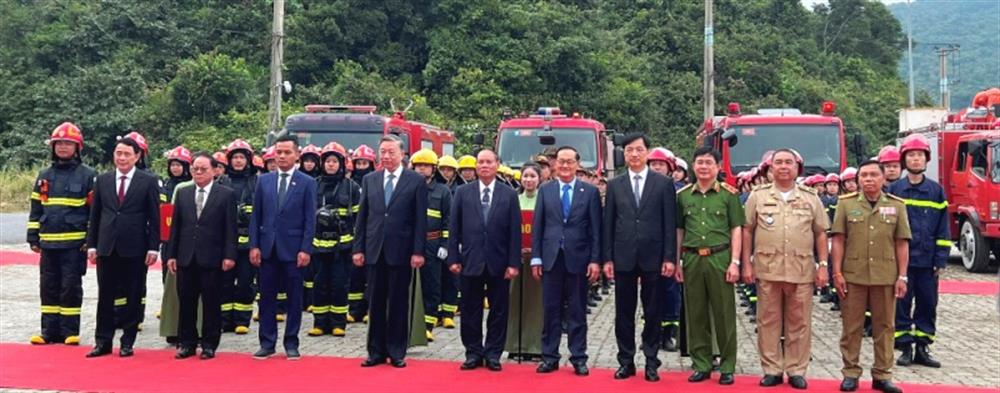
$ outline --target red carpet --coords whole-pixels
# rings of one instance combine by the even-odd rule
[[[795,392],[787,384],[777,388],[758,388],[756,376],[739,376],[734,386],[721,386],[713,381],[695,385],[686,383],[687,372],[663,372],[659,383],[647,383],[639,377],[620,382],[612,378],[613,371],[605,369],[592,370],[590,377],[576,377],[567,366],[550,375],[536,375],[533,365],[504,364],[504,371],[497,373],[484,370],[460,371],[457,362],[410,359],[408,368],[399,369],[383,366],[368,369],[360,368],[360,359],[308,356],[297,362],[286,361],[282,354],[266,361],[255,361],[247,354],[225,353],[210,361],[202,361],[195,358],[180,361],[172,359],[173,351],[138,349],[135,358],[119,359],[117,355],[85,360],[86,347],[69,347],[58,345],[35,347],[24,344],[0,344],[0,387],[52,390],[141,392],[214,391],[331,391],[343,386],[359,392],[404,391],[516,392],[533,391],[612,392],[616,391],[641,392],[687,391],[710,392]],[[935,385],[904,384],[900,386],[910,393],[996,392],[996,389]],[[839,382],[831,380],[811,380],[811,391],[836,391]],[[863,391],[869,391],[870,382],[863,380]]]
[[[1000,290],[1000,283],[993,281],[992,282],[943,280],[939,281],[939,293],[944,294],[977,295],[988,295],[993,296],[997,295]]]
[[[37,265],[39,262],[39,255],[32,252],[12,251],[0,251],[0,266],[11,265]],[[160,263],[157,263],[149,267],[150,270],[158,270],[162,267]]]

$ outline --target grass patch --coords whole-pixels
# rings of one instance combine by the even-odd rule
[[[38,168],[21,170],[17,169],[4,168],[0,169],[0,213],[17,212],[24,212],[30,210],[30,196],[36,177],[42,168]]]

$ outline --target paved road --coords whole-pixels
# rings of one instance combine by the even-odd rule
[[[27,217],[27,212],[19,212],[15,213],[0,213],[0,244],[16,244],[25,242],[25,237]]]
[[[917,366],[906,368],[895,367],[895,378],[900,381],[1000,388],[1000,331],[996,296],[944,295],[940,298],[938,342],[933,348],[935,356],[945,365],[940,370]],[[38,270],[36,266],[0,266],[0,341],[22,343],[38,331]],[[824,304],[817,304],[813,313],[814,326],[813,361],[808,373],[808,377],[839,379],[841,363],[839,348],[840,318]],[[616,368],[614,328],[613,294],[604,299],[589,317],[588,348],[591,366]],[[304,315],[301,350],[304,355],[324,355],[361,358],[365,355],[365,324],[350,324],[346,338],[327,336],[317,338],[306,337],[305,330],[311,327],[311,316]],[[149,295],[144,331],[140,333],[136,348],[167,348],[159,336],[155,314],[161,299],[160,271],[151,271],[147,276]],[[437,341],[428,346],[410,350],[411,359],[431,358],[456,361],[456,368],[463,357],[463,350],[457,330],[437,329]],[[759,375],[761,371],[757,354],[755,326],[749,322],[740,309],[738,332],[739,351],[737,373]],[[85,299],[83,307],[83,346],[93,345],[94,315],[96,304],[96,274],[92,268],[85,278]],[[253,324],[252,334],[247,336],[223,335],[220,351],[250,353],[257,348],[257,325]],[[976,274],[968,273],[954,263],[945,273],[947,280],[985,281],[996,280],[996,274]],[[679,358],[676,353],[661,353],[664,369],[689,370],[690,359]],[[871,340],[865,339],[861,364],[871,367]],[[165,357],[162,364],[167,367],[173,359]],[[5,246],[7,250],[24,246]]]

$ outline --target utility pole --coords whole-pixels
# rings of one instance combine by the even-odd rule
[[[713,16],[714,0],[705,0],[704,45],[703,93],[704,117],[705,122],[714,119],[714,53],[713,49],[714,41],[714,27]]]
[[[939,74],[940,107],[947,109],[945,110],[950,110],[950,92],[948,74],[948,56],[960,49],[957,45],[949,44],[935,49],[939,57]]]
[[[268,128],[268,133],[276,133],[281,127],[282,85],[283,44],[284,36],[283,29],[284,7],[284,0],[273,0],[272,42],[271,49],[270,76],[270,90],[268,117],[269,115]]]
[[[908,57],[908,77],[909,81],[908,85],[909,95],[909,107],[914,109],[915,105],[913,66],[912,34],[912,5],[910,0],[907,0],[907,29]]]

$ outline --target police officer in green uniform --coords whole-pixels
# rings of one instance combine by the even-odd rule
[[[721,155],[718,151],[710,147],[701,147],[694,153],[694,172],[698,181],[678,190],[677,203],[678,242],[681,246],[681,268],[676,279],[684,284],[684,305],[688,339],[688,351],[693,361],[694,373],[688,378],[688,382],[700,382],[710,378],[712,367],[711,359],[712,351],[711,324],[714,320],[716,339],[721,355],[719,384],[733,385],[737,351],[734,283],[738,280],[741,250],[741,227],[745,222],[744,211],[738,197],[738,190],[717,180]]]
[[[840,386],[840,391],[855,391],[862,371],[859,361],[866,307],[871,310],[874,362],[871,372],[873,380],[872,389],[890,393],[903,392],[890,381],[894,354],[894,326],[896,299],[904,296],[907,290],[908,244],[911,235],[905,201],[881,190],[885,180],[882,164],[875,160],[868,160],[858,167],[858,176],[862,192],[846,194],[840,197],[832,229],[833,278],[842,304],[842,333],[840,345],[844,365],[842,371],[844,378]]]

